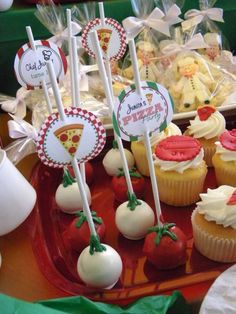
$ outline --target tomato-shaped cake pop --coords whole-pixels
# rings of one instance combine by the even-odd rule
[[[145,202],[136,198],[135,194],[132,195],[128,194],[129,201],[124,202],[117,208],[115,218],[116,226],[123,236],[129,239],[134,240],[138,240],[144,238],[148,231],[148,229],[154,225],[155,217],[154,213],[151,207]]]
[[[119,169],[123,167],[122,162],[120,151],[119,151],[117,142],[115,141],[113,141],[113,148],[109,150],[106,154],[103,159],[103,165],[108,175],[113,176],[117,175],[119,171]],[[135,162],[132,154],[129,150],[125,149],[124,150],[129,169],[133,167]]]
[[[64,169],[63,180],[63,181],[59,186],[56,191],[55,198],[55,200],[59,208],[64,212],[70,214],[72,214],[82,209],[83,208],[83,204],[80,192],[76,181],[71,175],[68,169]],[[85,184],[85,190],[87,198],[89,205],[91,204],[91,196],[89,188],[87,184]]]
[[[118,281],[122,271],[122,261],[120,256],[115,249],[110,246],[105,244],[101,244],[97,242],[91,248],[91,244],[82,251],[78,259],[77,266],[78,275],[80,276],[81,280],[83,280],[87,286],[106,289],[111,289],[116,283]],[[90,241],[95,242],[96,238],[92,236]]]
[[[119,169],[119,173],[115,176],[113,177],[112,182],[112,187],[114,194],[116,200],[120,202],[124,202],[127,200],[128,196],[127,197],[128,189],[123,169]],[[144,195],[145,191],[145,180],[142,176],[142,175],[137,172],[133,167],[129,172],[130,174],[131,179],[134,192],[138,199],[142,199]]]
[[[81,211],[75,214],[79,217],[74,218],[69,226],[65,231],[63,234],[63,237],[66,244],[74,250],[78,252],[81,252],[84,248],[88,246],[90,241],[90,232],[86,216],[83,211]],[[103,239],[105,235],[105,225],[101,217],[97,217],[97,213],[95,211],[91,211],[92,219],[93,219],[96,231],[100,239],[103,240]]]
[[[185,264],[187,257],[186,251],[187,245],[187,239],[185,235],[180,228],[179,228],[173,223],[168,223],[161,226],[162,227],[156,226],[150,229],[150,233],[146,236],[144,245],[143,250],[147,257],[148,261],[152,263],[156,267],[162,270],[175,268],[181,265]]]

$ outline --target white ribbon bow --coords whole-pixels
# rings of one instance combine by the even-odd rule
[[[187,11],[184,16],[186,20],[182,24],[183,31],[185,31],[201,23],[204,18],[207,17],[211,20],[213,20],[219,22],[224,22],[223,15],[223,9],[219,8],[211,8],[204,10],[200,10],[194,9]]]
[[[10,114],[10,116],[14,119],[9,121],[8,120],[8,124],[9,136],[13,139],[20,139],[24,138],[24,145],[22,145],[21,150],[22,150],[29,140],[30,141],[35,141],[38,135],[36,130],[31,124],[20,118]]]
[[[17,91],[16,98],[6,96],[2,97],[0,97],[0,103],[1,109],[7,112],[7,113],[11,113],[21,118],[24,118],[26,114],[26,106],[24,101],[22,98],[21,91],[20,93],[21,88]]]
[[[177,16],[179,16],[181,12],[178,6],[177,5],[173,5],[168,11],[166,15],[158,8],[155,8],[151,13],[146,19],[142,19],[135,17],[129,17],[124,20],[123,21],[123,25],[127,33],[129,39],[130,38],[135,38],[145,27],[149,27],[154,29],[168,36],[170,36],[169,27],[181,21],[183,21]]]
[[[182,51],[200,49],[206,48],[210,47],[205,43],[203,36],[199,33],[198,33],[195,35],[183,45],[180,45],[176,43],[172,43],[166,46],[162,49],[162,53],[165,55],[170,55],[181,52]]]
[[[5,149],[10,160],[15,164],[17,164],[21,159],[30,154],[36,152],[36,147],[35,143],[37,136],[37,131],[32,125],[20,118],[10,114],[10,116],[14,119],[9,121],[8,122],[9,136],[14,139],[17,139],[13,143],[9,144]]]
[[[68,29],[66,26],[66,28],[57,34],[48,39],[53,42],[57,45],[57,46],[62,47],[63,42],[68,40]],[[72,36],[74,36],[80,33],[82,29],[78,23],[72,21],[71,24],[72,32]],[[80,46],[80,37],[78,37],[79,41],[78,44],[80,48],[81,44]]]
[[[89,72],[98,71],[98,67],[97,64],[93,64],[95,65],[81,65],[80,68],[80,90],[83,91],[88,91],[89,89],[89,84],[88,75],[87,75]]]

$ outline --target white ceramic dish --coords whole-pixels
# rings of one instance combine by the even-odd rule
[[[215,281],[209,290],[203,301],[199,314],[235,314],[236,312],[236,279],[235,281],[236,275],[236,264],[222,273]]]

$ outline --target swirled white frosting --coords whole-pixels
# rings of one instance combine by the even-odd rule
[[[229,150],[223,147],[221,143],[218,140],[216,143],[215,141],[216,147],[216,153],[220,155],[220,157],[222,160],[227,162],[232,161],[236,164],[236,151]]]
[[[189,134],[194,136],[196,138],[201,138],[210,139],[216,137],[217,137],[222,134],[225,130],[225,125],[226,125],[224,116],[218,111],[215,111],[207,120],[203,121],[202,122],[197,114],[194,120],[190,120],[190,126],[188,126]]]
[[[154,147],[161,141],[166,138],[173,135],[182,135],[182,133],[178,126],[175,124],[171,122],[166,128],[166,129],[159,133],[154,133],[150,138],[151,146]],[[139,140],[142,141],[143,141],[143,139]]]
[[[201,201],[197,203],[197,207],[196,208],[199,213],[204,215],[205,219],[209,221],[214,221],[218,224],[222,225],[225,227],[231,226],[232,228],[236,229],[236,205],[227,205],[228,202],[236,188],[231,186],[223,185],[215,189],[208,189],[206,193],[200,193]]]
[[[160,159],[154,154],[153,156],[154,158],[154,164],[159,166],[162,171],[175,171],[179,173],[183,173],[186,170],[192,168],[192,169],[200,167],[202,164],[203,163],[204,151],[202,148],[199,153],[194,159],[185,161],[178,162],[176,161],[168,161]]]

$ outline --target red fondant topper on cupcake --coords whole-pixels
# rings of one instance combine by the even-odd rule
[[[236,129],[234,129],[230,131],[226,131],[222,133],[220,137],[220,141],[223,147],[227,149],[232,151],[236,151]]]
[[[28,89],[36,89],[42,87],[42,81],[45,81],[46,85],[50,85],[50,81],[47,70],[46,64],[48,61],[52,61],[58,82],[65,76],[67,68],[67,63],[66,58],[62,50],[53,43],[45,40],[35,40],[34,43],[36,50],[33,49],[29,43],[23,45],[18,51],[15,58],[14,64],[14,68],[17,79],[20,84]]]
[[[202,106],[198,107],[197,112],[199,117],[201,121],[206,121],[216,110],[217,109],[213,106],[209,105],[204,105],[206,106]]]
[[[69,108],[64,110],[66,119],[66,123],[61,119],[58,113],[51,114],[42,126],[39,135],[37,143],[37,148],[40,159],[45,164],[49,166],[59,168],[71,164],[71,159],[75,157],[79,163],[87,161],[96,157],[104,147],[106,139],[105,130],[99,119],[92,113],[80,108]]]
[[[201,145],[199,141],[196,139],[188,136],[180,135],[175,135],[167,138],[162,141],[157,145],[155,153],[157,157],[163,160],[170,161],[174,161],[178,162],[190,160],[196,157],[199,153],[201,149]]]
[[[111,18],[105,18],[104,20],[97,18],[88,23],[83,32],[82,37],[82,44],[85,49],[91,56],[95,57],[94,48],[89,35],[92,31],[96,30],[98,34],[99,41],[104,57],[107,55],[110,60],[118,60],[123,57],[124,53],[125,53],[127,44],[126,43],[126,35],[125,31],[119,23],[115,20]]]

